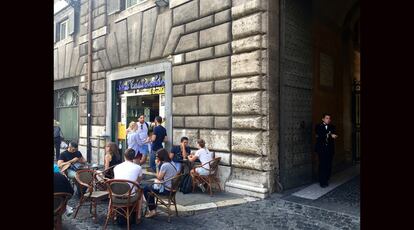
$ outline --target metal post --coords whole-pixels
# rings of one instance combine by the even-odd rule
[[[91,85],[92,77],[92,13],[93,1],[89,0],[88,15],[88,69],[88,73],[87,100],[87,159],[88,163],[91,163],[92,152],[91,139],[91,111],[92,103],[91,99],[92,89],[91,90],[92,83]]]

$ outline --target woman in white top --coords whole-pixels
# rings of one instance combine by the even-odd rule
[[[194,174],[199,175],[209,175],[209,164],[205,164],[208,162],[212,160],[213,160],[213,153],[210,152],[205,146],[205,142],[202,138],[197,140],[197,145],[198,149],[194,155],[189,155],[188,157],[189,161],[193,162],[197,159],[199,159],[201,163],[202,167],[198,167],[194,169],[191,170],[191,174],[194,175]]]

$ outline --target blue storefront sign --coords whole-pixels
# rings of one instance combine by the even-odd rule
[[[165,82],[163,74],[157,74],[153,75],[131,79],[121,80],[117,82],[117,91],[120,92],[139,89],[145,89],[164,86]]]

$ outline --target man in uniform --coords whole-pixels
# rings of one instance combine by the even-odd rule
[[[336,133],[335,126],[331,124],[331,114],[323,114],[321,123],[316,125],[315,129],[316,135],[316,141],[315,150],[318,154],[319,162],[319,183],[322,188],[329,186],[328,182],[330,178],[331,172],[332,163],[334,152],[334,141],[338,136]]]

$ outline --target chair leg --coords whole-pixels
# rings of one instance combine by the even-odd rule
[[[97,207],[97,202],[95,199],[93,202],[93,215],[95,225],[97,222],[97,209],[96,211]]]
[[[107,226],[109,220],[112,215],[112,209],[110,206],[108,212],[104,227],[105,230]]]
[[[168,199],[168,208],[167,206],[168,214],[168,222],[170,223],[171,209],[170,210],[171,203],[171,199]]]
[[[78,205],[73,218],[76,218],[78,212],[81,206],[84,202],[84,198],[82,196],[81,198]]]
[[[127,207],[127,213],[126,211],[127,216],[126,214],[127,225],[127,229],[130,230],[130,220],[129,222],[130,219],[129,210],[130,212],[129,207]]]
[[[177,209],[175,197],[174,198],[174,204],[175,208],[176,216],[178,216],[178,210]]]

